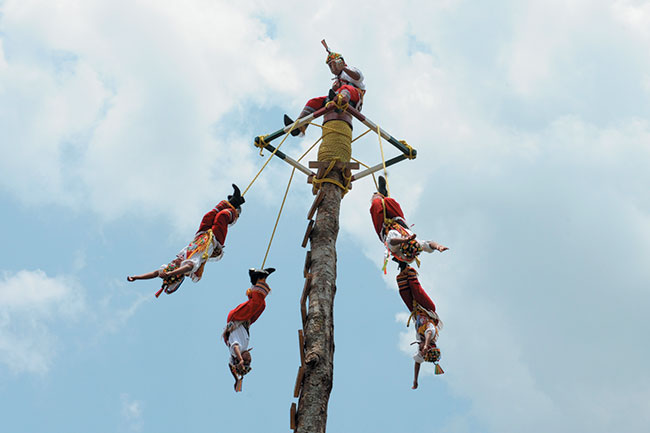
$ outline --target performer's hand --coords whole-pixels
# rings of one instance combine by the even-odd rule
[[[442,252],[448,250],[449,248],[438,244],[436,248],[438,251]]]
[[[416,234],[413,234],[407,238],[407,241],[411,241],[415,239],[416,238]]]
[[[158,278],[159,276],[161,279],[165,279],[168,278],[168,273],[163,270],[160,270],[158,274]]]

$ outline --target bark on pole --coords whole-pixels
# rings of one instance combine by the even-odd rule
[[[296,433],[324,433],[326,428],[328,400],[332,389],[334,344],[333,313],[333,305],[336,288],[336,241],[339,229],[339,213],[343,191],[336,185],[324,182],[321,186],[324,197],[318,208],[315,224],[311,237],[311,272],[313,276],[309,294],[308,311],[304,329],[305,351],[305,367],[303,384],[296,415]],[[328,177],[341,181],[342,177],[340,171],[332,170]]]

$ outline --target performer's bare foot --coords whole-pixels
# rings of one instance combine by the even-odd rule
[[[418,383],[419,382],[415,381],[413,383],[412,389],[417,389],[418,387]]]

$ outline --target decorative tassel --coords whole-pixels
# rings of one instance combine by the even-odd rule
[[[437,362],[435,365],[435,369],[434,373],[437,375],[442,374],[444,374],[444,372],[443,370]]]
[[[418,268],[420,267],[421,263],[418,257],[415,257],[415,260]]]
[[[382,269],[385,276],[387,273],[387,265],[388,259],[389,258],[385,257],[383,267]]]

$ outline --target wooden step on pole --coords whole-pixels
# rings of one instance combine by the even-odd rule
[[[312,231],[314,227],[315,222],[314,220],[310,220],[305,233],[302,244],[302,247],[305,248],[311,236]]]
[[[307,318],[307,308],[306,304],[308,295],[309,297],[309,292],[311,288],[312,274],[308,274],[307,278],[306,278],[301,297],[300,305],[301,311],[301,315],[303,327],[305,323]]]
[[[320,191],[316,197],[311,207],[307,216],[307,220],[312,220],[315,213],[318,207],[322,201],[324,197],[324,192]]]
[[[305,259],[304,267],[303,272],[303,276],[305,279],[310,272],[311,266],[311,251],[307,251]]]
[[[299,345],[299,349],[300,356],[301,366],[304,366],[304,357],[305,359],[304,352],[304,334],[302,329],[300,329],[299,331],[298,329]]]
[[[296,427],[296,404],[297,403],[293,402],[290,409],[290,429],[295,431]]]
[[[304,368],[305,367],[301,366],[298,371],[294,388],[294,398],[298,398],[300,394],[300,391],[302,386],[302,382],[304,374]]]

